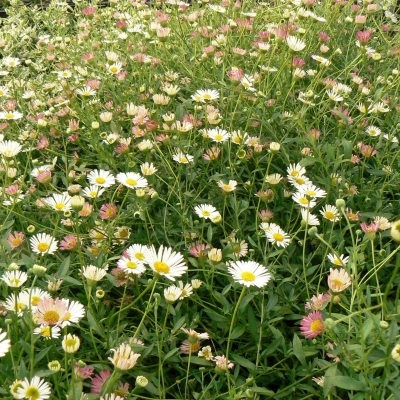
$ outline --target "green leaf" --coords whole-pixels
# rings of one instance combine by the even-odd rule
[[[302,365],[305,365],[306,363],[305,355],[301,340],[300,339],[296,334],[294,334],[293,343],[293,352],[295,356],[296,356]]]
[[[62,262],[60,266],[58,272],[57,270],[57,275],[61,277],[61,276],[63,277],[68,275],[69,268],[70,266],[70,257],[66,257]]]
[[[347,390],[366,391],[368,390],[368,386],[358,380],[355,379],[347,376],[333,376],[329,377],[325,377],[325,382],[327,379],[329,383],[333,386],[341,388]]]
[[[171,350],[163,357],[163,362],[164,362],[177,353],[180,349],[179,348],[175,348]]]
[[[81,286],[82,284],[83,283],[78,280],[74,278],[67,276],[60,276],[59,278],[74,285]]]
[[[250,305],[247,309],[247,315],[248,329],[252,337],[255,342],[258,340],[258,322],[256,318],[252,307]]]
[[[374,322],[372,318],[368,318],[364,323],[361,330],[362,340],[365,341],[368,337],[369,336],[374,324]]]
[[[353,143],[347,140],[343,140],[342,142],[344,159],[348,160],[351,158],[353,147]]]
[[[208,227],[207,232],[207,240],[210,244],[212,242],[212,238],[213,234],[212,230],[212,226],[211,223]]]
[[[105,334],[103,330],[97,322],[95,318],[94,318],[92,314],[88,309],[87,311],[87,317],[89,324],[90,327],[96,332],[104,338],[105,336]]]
[[[211,320],[215,321],[216,322],[222,322],[226,323],[228,322],[226,317],[224,317],[217,313],[211,310],[205,310],[205,312]]]
[[[204,357],[192,356],[190,358],[190,363],[193,364],[204,366],[211,366],[216,365],[210,361],[205,359]],[[189,357],[182,357],[182,361],[185,362],[189,362]]]
[[[264,394],[270,397],[274,396],[275,394],[274,392],[265,388],[259,387],[253,387],[249,388],[254,392],[257,393]]]
[[[247,307],[249,302],[254,298],[255,294],[253,293],[249,293],[243,298],[239,307],[239,312],[241,313],[245,312],[244,311]]]
[[[239,338],[241,336],[242,336],[246,329],[244,325],[237,325],[233,330],[230,336],[231,339],[233,340]]]
[[[251,370],[256,370],[256,367],[254,363],[243,357],[233,353],[231,353],[230,356],[234,361],[243,367],[248,369]]]
[[[50,346],[48,347],[47,347],[42,350],[35,356],[34,361],[35,366],[49,351],[52,347]]]

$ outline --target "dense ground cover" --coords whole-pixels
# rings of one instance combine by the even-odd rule
[[[286,399],[400,399],[399,210],[399,54],[399,26],[391,1],[363,2],[298,0],[260,3],[254,1],[188,4],[173,0],[151,4],[120,0],[105,8],[77,0],[74,8],[56,1],[40,11],[13,0],[0,27],[0,176],[2,188],[0,192],[0,302],[0,394],[3,399],[259,399],[263,398]]]

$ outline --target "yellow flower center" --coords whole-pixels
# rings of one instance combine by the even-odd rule
[[[136,186],[138,182],[137,181],[137,180],[130,178],[129,177],[126,181],[126,184],[132,186]]]
[[[57,311],[53,310],[48,310],[50,311],[46,311],[43,316],[43,320],[48,324],[53,325],[57,323],[59,321],[60,317],[59,313]]]
[[[341,290],[344,284],[341,280],[337,279],[333,279],[332,282],[332,287],[337,290]]]
[[[320,333],[322,331],[323,327],[324,326],[322,321],[320,320],[314,320],[310,325],[310,331],[316,334]]]
[[[37,305],[41,299],[39,296],[32,296],[31,301],[31,305],[36,306],[37,306]]]
[[[14,114],[12,113],[6,113],[5,116],[6,119],[13,119],[14,118]]]
[[[135,254],[135,256],[138,260],[142,260],[141,261],[145,259],[145,255],[143,253],[139,252]]]
[[[278,242],[282,242],[284,240],[284,236],[280,233],[275,233],[271,236],[273,236],[274,240]]]
[[[223,138],[223,136],[219,134],[215,135],[215,140],[218,141],[222,140]]]
[[[107,181],[102,177],[97,177],[95,180],[96,183],[99,184],[103,184]]]
[[[65,342],[64,341],[66,347],[73,347],[77,345],[77,343],[76,339],[70,338],[72,339],[66,339]]]
[[[297,177],[299,174],[299,172],[295,170],[291,172],[290,175],[290,176],[294,177]]]
[[[202,213],[203,216],[206,217],[210,216],[212,214],[207,210],[203,210]]]
[[[64,203],[56,203],[55,206],[56,209],[60,211],[62,210],[66,207]]]
[[[241,277],[244,281],[248,282],[252,282],[255,281],[256,277],[255,276],[252,272],[242,272]]]
[[[211,99],[211,95],[207,93],[205,94],[203,94],[203,99],[206,100]]]
[[[314,190],[307,190],[306,193],[308,196],[313,197],[317,194]]]
[[[90,194],[91,197],[97,197],[98,192],[96,191],[91,191]]]
[[[338,258],[335,258],[333,261],[334,264],[336,265],[343,266],[343,262]]]
[[[335,214],[334,213],[330,211],[326,211],[325,213],[325,217],[330,220],[333,220],[335,218]]]
[[[226,184],[224,185],[223,186],[223,190],[227,191],[231,191],[232,189],[232,187],[230,185]]]
[[[179,159],[181,163],[187,163],[188,161],[186,157],[180,157],[180,159]]]
[[[36,400],[40,397],[40,393],[37,387],[29,386],[31,387],[28,387],[25,393],[25,398],[29,399],[30,400]]]
[[[132,261],[128,261],[126,264],[126,266],[130,269],[136,269],[137,267],[137,263],[136,263]]]
[[[111,66],[109,70],[111,73],[117,73],[118,72],[118,68],[115,66]]]
[[[46,252],[49,248],[50,246],[46,243],[39,243],[37,247],[40,252]]]
[[[49,326],[42,328],[41,329],[41,333],[43,337],[50,337],[51,335],[51,331]]]
[[[13,240],[12,238],[12,242],[11,240],[13,246],[18,247],[23,241],[22,239],[18,238],[14,238]]]
[[[158,273],[162,273],[164,274],[169,273],[170,269],[170,267],[164,262],[160,261],[156,261],[154,264],[154,268]]]
[[[20,280],[19,278],[13,278],[15,279],[10,279],[10,286],[14,286],[15,287],[19,286]]]
[[[307,198],[303,197],[299,199],[299,202],[302,204],[307,204],[307,205],[309,204],[309,200]]]
[[[305,178],[300,177],[296,179],[296,183],[302,185],[306,183],[307,182],[303,179]]]

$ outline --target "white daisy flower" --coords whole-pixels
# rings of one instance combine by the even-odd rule
[[[335,102],[338,102],[343,101],[344,98],[335,90],[333,89],[329,90],[326,93],[331,100]]]
[[[301,192],[311,198],[323,198],[325,197],[327,193],[323,190],[310,183],[310,184],[305,185],[301,188]]]
[[[261,288],[265,286],[271,280],[271,275],[266,268],[262,265],[256,262],[252,261],[238,261],[234,262],[229,263],[228,271],[232,276],[235,281],[247,287],[254,286]]]
[[[295,193],[294,193],[292,197],[293,201],[294,201],[302,207],[309,208],[311,209],[312,208],[316,205],[316,201],[305,195],[304,192],[300,191]]]
[[[44,203],[53,208],[54,210],[63,212],[72,210],[71,204],[71,200],[73,198],[67,194],[58,194],[54,193],[51,197],[44,199]]]
[[[146,268],[142,261],[140,261],[134,258],[126,257],[122,256],[117,262],[117,266],[122,269],[127,273],[137,275],[139,275],[145,272]]]
[[[2,330],[0,327],[0,357],[4,357],[8,352],[10,348],[11,344],[10,340],[5,338],[8,336],[6,332],[2,332]]]
[[[35,376],[29,381],[27,377],[20,383],[17,389],[17,399],[44,400],[50,398],[51,392],[50,385],[39,377]]]
[[[95,96],[97,92],[95,90],[88,86],[85,87],[81,89],[77,89],[76,92],[77,94],[82,96],[84,97],[88,97]]]
[[[205,90],[197,90],[194,95],[191,96],[192,99],[197,102],[201,102],[204,103],[208,101],[212,101],[218,99],[220,96],[218,91],[216,90],[209,89]]]
[[[194,210],[199,217],[201,218],[208,219],[212,220],[220,214],[214,206],[207,204],[203,204],[195,207]]]
[[[8,271],[3,274],[1,278],[7,285],[8,286],[12,288],[18,288],[22,286],[27,280],[28,279],[28,275],[24,272],[19,270],[11,270],[13,271]]]
[[[107,70],[110,74],[115,75],[119,73],[121,71],[122,67],[122,63],[120,62],[115,62],[115,63],[111,65],[107,65]]]
[[[349,256],[345,256],[342,254],[339,256],[336,255],[332,253],[329,253],[327,256],[328,260],[332,263],[337,266],[345,266],[349,260]]]
[[[108,171],[106,171],[101,169],[99,170],[94,170],[90,172],[87,176],[87,178],[90,184],[105,188],[107,188],[115,184],[115,179],[113,175]]]
[[[230,138],[230,134],[225,130],[220,128],[216,128],[214,129],[208,129],[206,133],[207,133],[207,137],[213,141],[214,142],[221,143],[226,141]]]
[[[129,172],[125,173],[119,173],[116,178],[118,182],[127,187],[133,189],[140,188],[144,188],[148,186],[148,182],[146,178],[142,177],[140,174],[132,172]]]
[[[15,141],[7,140],[5,141],[1,141],[0,144],[0,154],[4,157],[9,158],[14,157],[18,154],[19,154],[22,149],[22,146],[17,142]]]
[[[336,206],[330,205],[326,205],[320,211],[321,215],[326,219],[327,219],[332,222],[336,222],[340,220],[340,213]]]
[[[187,164],[193,161],[194,157],[190,155],[182,153],[183,152],[178,152],[173,155],[173,160],[178,162],[179,163],[183,164]]]
[[[146,263],[146,251],[147,247],[143,245],[139,244],[133,244],[126,249],[125,252],[129,257],[143,263]]]
[[[82,192],[83,196],[87,197],[88,198],[97,198],[101,196],[105,191],[105,189],[95,185],[91,185],[88,187],[84,188]]]
[[[21,63],[20,62],[19,58],[11,57],[5,57],[2,61],[2,62],[5,67],[12,68],[17,66]]]
[[[5,86],[0,86],[0,97],[4,97],[8,95],[9,93],[9,89]]]
[[[153,245],[148,249],[146,251],[146,260],[153,271],[158,274],[164,276],[168,279],[174,281],[176,277],[180,277],[186,272],[188,268],[183,258],[182,254],[173,251],[170,247],[161,246],[157,252]]]
[[[305,42],[300,39],[290,35],[289,34],[286,38],[286,42],[289,48],[294,51],[299,51],[303,50],[306,46]]]
[[[288,246],[290,242],[290,238],[288,234],[282,230],[279,226],[275,226],[271,227],[270,225],[270,229],[266,232],[266,236],[269,242],[273,243],[271,244],[276,244],[277,246],[286,247]]]
[[[283,178],[279,173],[275,173],[275,174],[268,175],[265,179],[265,182],[269,183],[271,185],[275,185],[279,184],[279,183]]]
[[[180,288],[174,285],[164,289],[164,296],[167,302],[172,303],[173,303],[180,298],[182,292]]]
[[[33,332],[35,335],[39,335],[45,339],[58,338],[61,334],[60,335],[61,329],[57,326],[53,326],[47,325],[49,326],[41,326],[37,328],[35,328]]]
[[[381,129],[375,126],[368,126],[365,131],[368,135],[372,137],[376,137],[380,135],[381,133]]]
[[[67,314],[64,318],[64,320],[61,325],[62,328],[71,324],[72,323],[78,323],[85,315],[85,309],[83,305],[79,302],[77,301],[71,301],[68,299],[63,299],[62,301],[66,306],[68,310]]]
[[[58,248],[57,243],[58,245],[58,241],[50,235],[49,235],[45,233],[40,233],[30,238],[30,240],[31,248],[34,253],[39,254],[53,254]]]
[[[93,282],[97,282],[101,280],[107,273],[107,270],[102,268],[97,267],[92,265],[90,265],[82,267],[82,274],[90,283]]]
[[[329,60],[321,56],[316,55],[312,55],[311,58],[315,60],[321,64],[325,66],[328,66],[332,63]]]
[[[328,285],[332,293],[338,293],[343,291],[351,285],[351,278],[350,276],[345,269],[342,268],[338,269],[334,269],[330,268],[330,273],[328,277]]]
[[[237,181],[233,180],[229,180],[229,182],[228,183],[224,183],[222,180],[217,183],[220,188],[225,192],[231,192],[235,190],[237,186]]]
[[[316,226],[320,225],[320,222],[317,217],[309,212],[309,210],[303,208],[303,209],[300,210],[302,218],[303,221],[309,226]]]

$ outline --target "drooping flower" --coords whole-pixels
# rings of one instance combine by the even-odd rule
[[[266,268],[262,265],[254,261],[237,261],[235,262],[230,262],[229,264],[228,271],[232,276],[235,281],[248,287],[252,286],[256,286],[260,288],[265,286],[269,281],[271,279],[271,275]]]
[[[324,329],[324,324],[321,312],[317,311],[313,311],[313,312],[303,317],[300,326],[301,333],[308,339],[312,339],[322,333]]]
[[[183,258],[182,254],[175,252],[169,247],[160,246],[157,252],[153,245],[148,249],[146,249],[146,260],[153,271],[158,274],[164,276],[170,280],[174,281],[176,277],[180,277],[186,272],[188,268]]]
[[[129,344],[122,343],[117,349],[110,349],[114,353],[113,356],[108,358],[118,370],[127,370],[132,368],[136,365],[138,358],[142,355],[134,353],[132,349]]]

